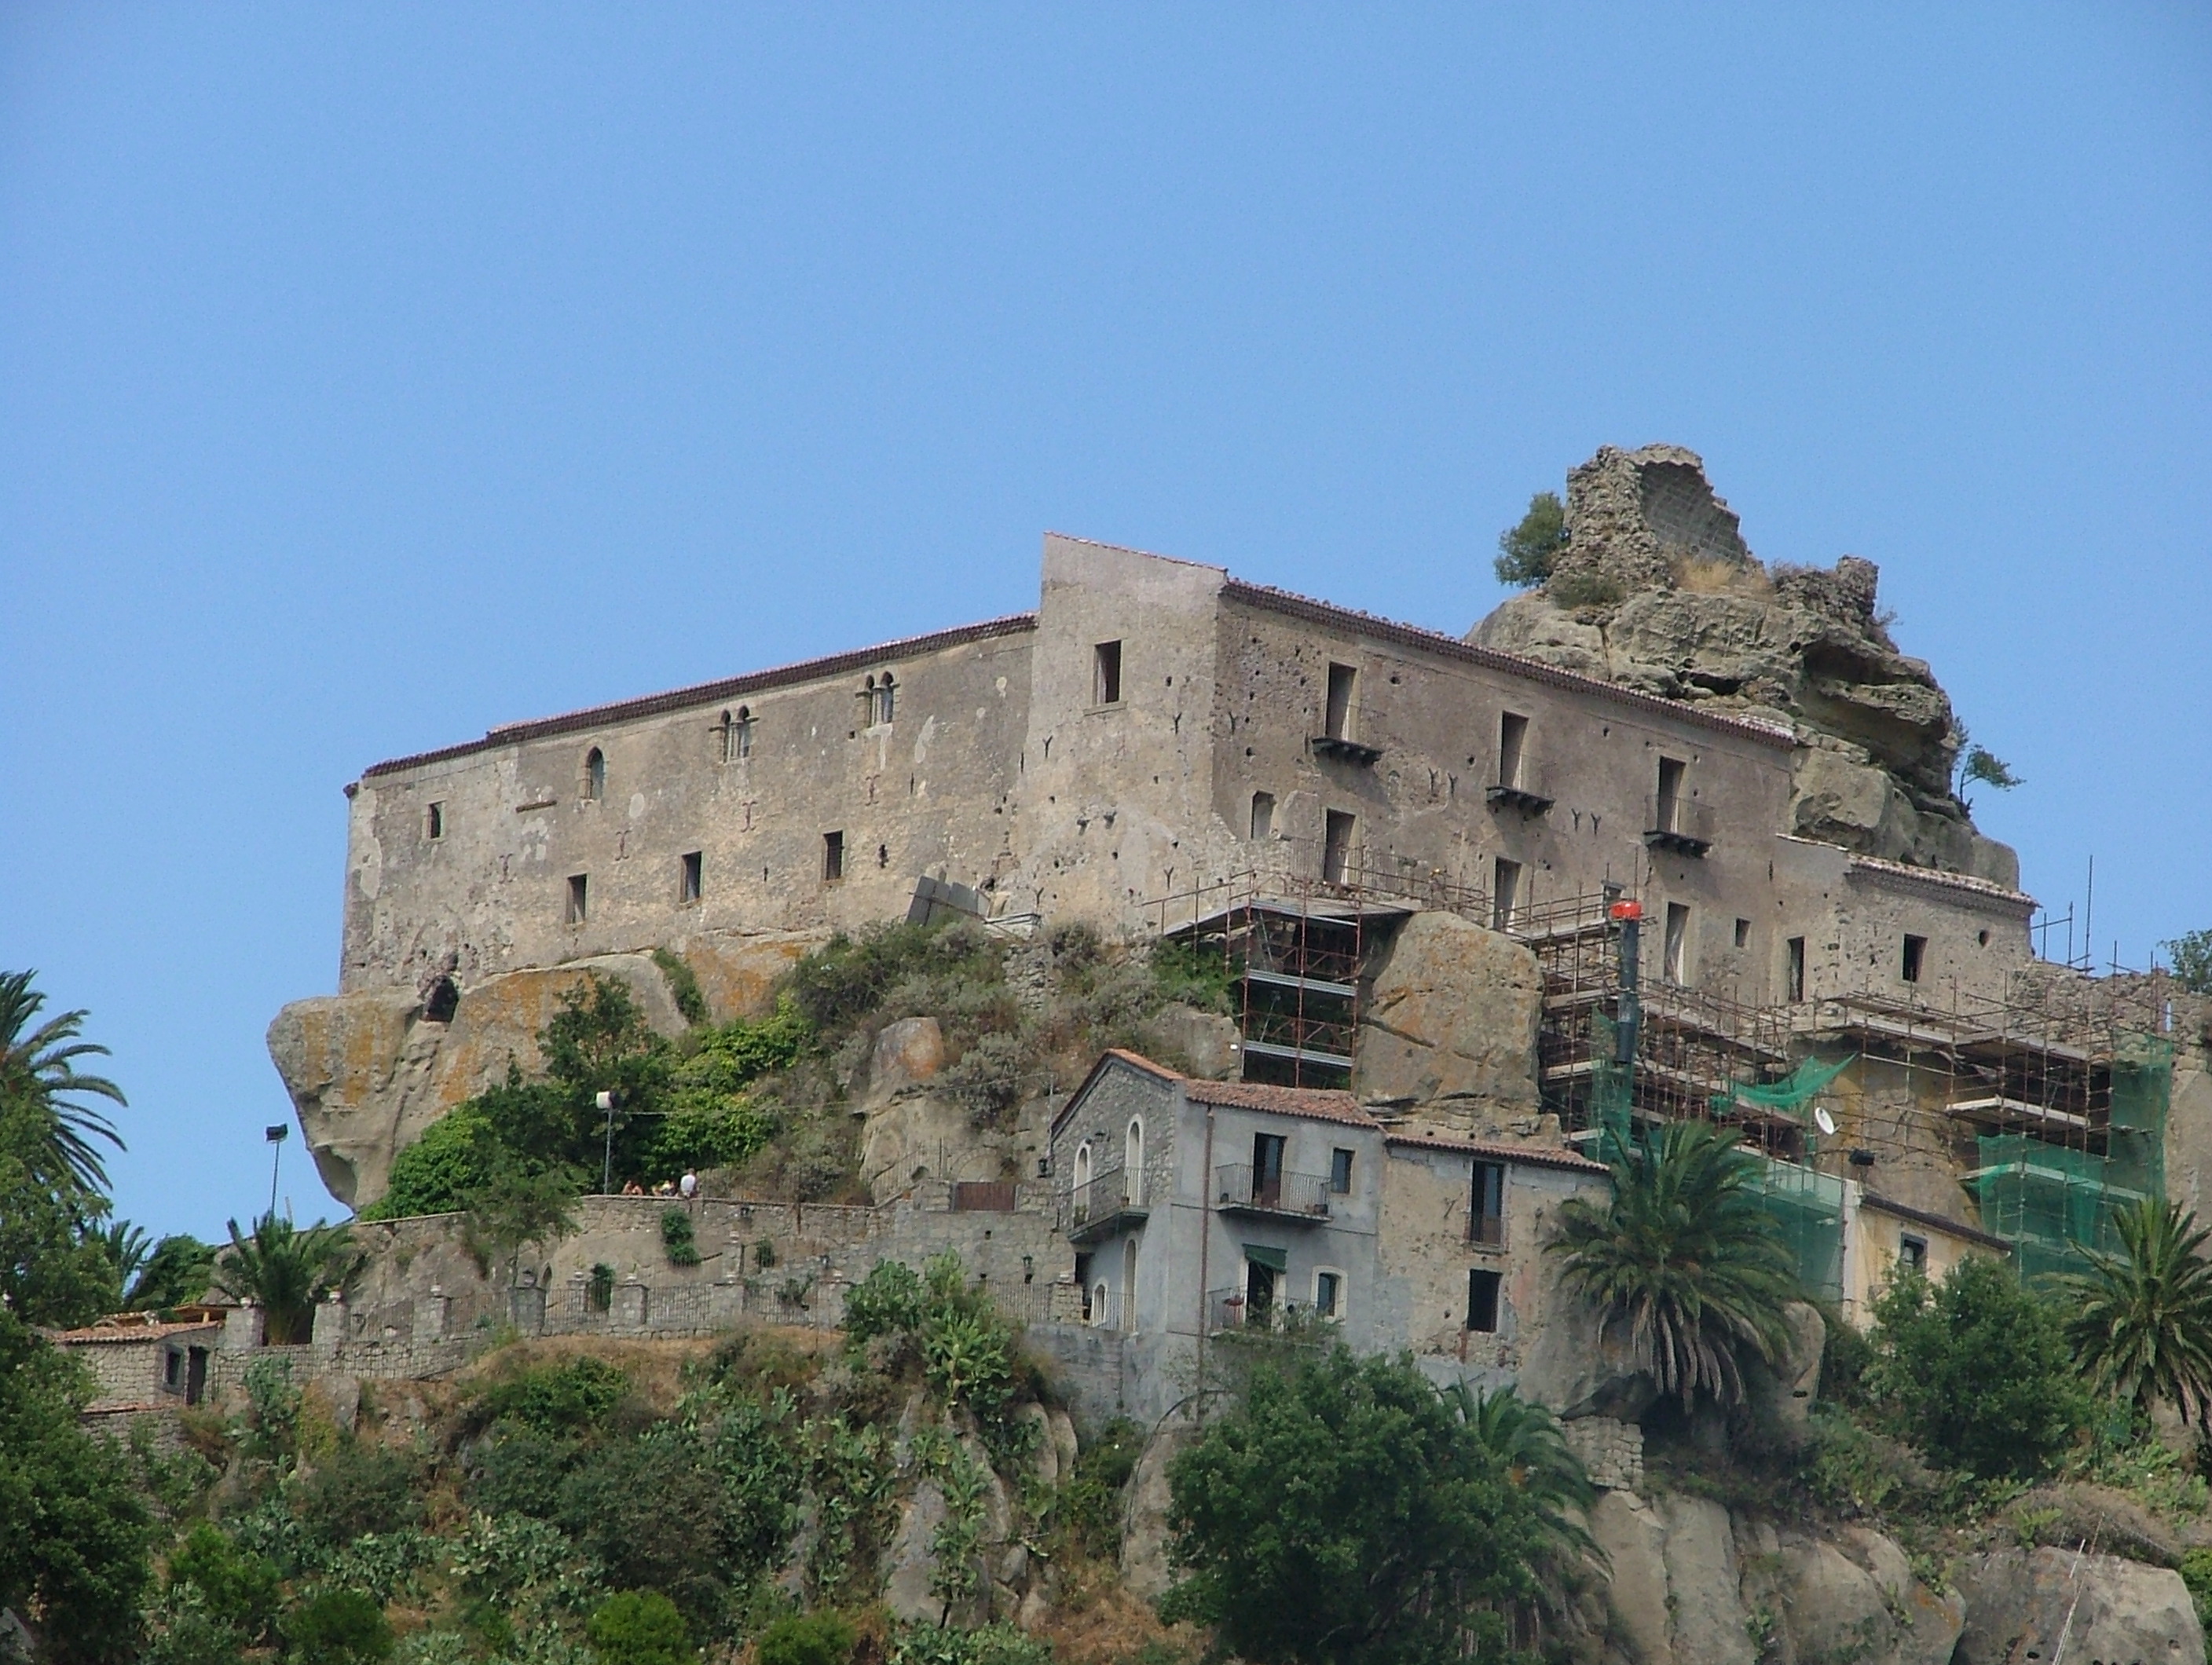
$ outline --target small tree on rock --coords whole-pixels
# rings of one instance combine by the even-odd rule
[[[1521,522],[1500,534],[1493,568],[1499,583],[1524,589],[1547,580],[1558,556],[1568,543],[1561,499],[1549,491],[1534,494]]]

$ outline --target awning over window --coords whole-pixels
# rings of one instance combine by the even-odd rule
[[[1243,1247],[1244,1256],[1248,1261],[1260,1266],[1277,1273],[1287,1274],[1287,1252],[1280,1249],[1247,1243]]]

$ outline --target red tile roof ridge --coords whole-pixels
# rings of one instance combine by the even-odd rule
[[[79,1343],[115,1343],[158,1339],[184,1331],[222,1328],[222,1320],[159,1321],[148,1316],[145,1322],[139,1322],[138,1315],[112,1315],[88,1325],[68,1330],[48,1332],[49,1338],[58,1342]]]
[[[1561,1145],[1504,1140],[1484,1140],[1435,1130],[1392,1130],[1386,1132],[1386,1143],[1447,1150],[1506,1161],[1597,1174],[1611,1172],[1606,1165]]]

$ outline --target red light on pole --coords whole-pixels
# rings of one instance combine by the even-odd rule
[[[1643,916],[1643,910],[1639,902],[1632,900],[1626,900],[1613,902],[1609,908],[1610,917],[1616,921],[1626,921],[1640,920]]]

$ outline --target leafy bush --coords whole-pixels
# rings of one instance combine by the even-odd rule
[[[610,1596],[589,1619],[586,1630],[598,1658],[606,1665],[676,1665],[690,1656],[683,1617],[666,1596],[656,1591],[628,1590]]]
[[[1061,1534],[1083,1553],[1099,1559],[1115,1553],[1121,1540],[1125,1490],[1141,1454],[1146,1437],[1142,1428],[1127,1418],[1117,1418],[1103,1428],[1093,1442],[1079,1453],[1072,1477],[1062,1484],[1057,1503],[1056,1524]]]
[[[694,971],[681,957],[665,947],[655,947],[649,955],[656,967],[661,971],[680,1015],[689,1023],[697,1026],[706,1024],[710,1013]]]
[[[2179,1566],[2180,1575],[2192,1599],[2201,1625],[2212,1630],[2212,1549],[2195,1548],[2184,1553]]]
[[[592,1267],[586,1285],[586,1301],[589,1310],[599,1312],[609,1311],[615,1279],[615,1271],[611,1266],[604,1262],[595,1262]]]
[[[562,1485],[583,1456],[584,1446],[576,1439],[556,1437],[522,1424],[500,1424],[473,1459],[466,1493],[471,1506],[493,1515],[520,1515],[548,1521],[558,1516]]]
[[[1566,610],[1610,605],[1621,600],[1625,593],[1618,583],[1601,575],[1586,572],[1570,572],[1551,578],[1547,585],[1547,592],[1556,605]]]
[[[336,1548],[362,1534],[390,1533],[418,1522],[422,1510],[415,1494],[417,1467],[410,1456],[357,1438],[343,1441],[331,1456],[298,1482],[292,1497],[304,1531],[313,1542]]]
[[[2046,1472],[2091,1415],[2092,1404],[2075,1370],[2059,1316],[2045,1301],[2020,1285],[2009,1268],[1990,1257],[1974,1256],[1960,1261],[1937,1286],[1910,1270],[1899,1273],[1875,1303],[1875,1356],[1864,1376],[1880,1416],[1936,1462],[1983,1477],[2032,1480]]]
[[[496,1139],[479,1103],[471,1099],[455,1106],[395,1156],[386,1194],[360,1212],[362,1219],[391,1219],[458,1211],[465,1206],[467,1199],[488,1180],[498,1154]]]
[[[283,1627],[293,1665],[367,1665],[390,1658],[394,1648],[394,1635],[380,1607],[366,1595],[353,1589],[330,1587],[310,1595],[288,1616]]]
[[[172,1589],[187,1584],[197,1593],[201,1608],[210,1618],[234,1629],[248,1644],[265,1641],[272,1632],[283,1601],[280,1571],[268,1560],[242,1550],[214,1526],[204,1523],[195,1527],[169,1556],[167,1579]]]
[[[1149,967],[1161,1000],[1183,1003],[1209,1012],[1227,1013],[1231,1011],[1231,969],[1227,955],[1182,939],[1165,939],[1154,945]]]
[[[2168,951],[2174,977],[2185,990],[2197,994],[2212,996],[2212,927],[2191,932],[2160,945]]]
[[[757,1646],[757,1665],[846,1665],[852,1655],[856,1638],[853,1627],[833,1611],[802,1615],[788,1615],[778,1619],[760,1635]]]
[[[701,1258],[696,1240],[694,1224],[687,1208],[673,1206],[663,1210],[660,1221],[661,1236],[666,1257],[672,1266],[694,1267],[701,1263]]]
[[[995,1624],[972,1630],[921,1623],[901,1627],[890,1654],[890,1665],[1049,1665],[1053,1656],[1048,1644],[1007,1624]]]
[[[972,1124],[980,1128],[1000,1127],[1022,1100],[1031,1070],[1029,1048],[1017,1034],[999,1032],[982,1035],[963,1052],[957,1060],[940,1073],[939,1084],[943,1092],[967,1108]]]
[[[845,1332],[848,1343],[858,1346],[878,1336],[912,1332],[919,1328],[925,1316],[926,1297],[922,1280],[911,1267],[898,1261],[880,1260],[866,1277],[848,1293],[845,1312]]]
[[[512,1422],[545,1434],[580,1435],[601,1429],[629,1389],[629,1378],[617,1365],[585,1355],[561,1364],[526,1368],[484,1389],[472,1403],[472,1418],[480,1426],[500,1421]]]
[[[726,1497],[716,1474],[704,1463],[698,1443],[672,1425],[659,1425],[638,1439],[614,1441],[586,1454],[562,1485],[557,1522],[580,1547],[605,1568],[609,1582],[622,1589],[661,1591],[688,1615],[707,1626],[720,1619],[726,1595],[726,1559],[713,1527],[721,1517]]]
[[[1534,494],[1522,520],[1500,535],[1493,569],[1499,583],[1523,588],[1542,582],[1551,575],[1553,562],[1568,541],[1564,519],[1564,505],[1557,495],[1547,491]]]

